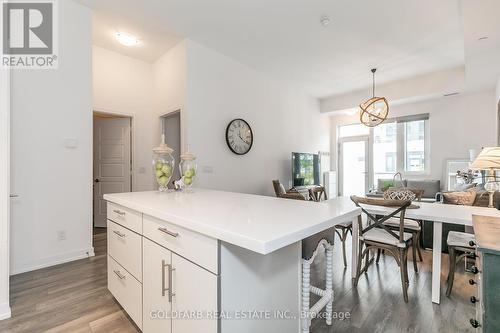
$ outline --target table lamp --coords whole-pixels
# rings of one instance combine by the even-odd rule
[[[471,169],[476,170],[481,170],[486,171],[486,179],[485,190],[489,192],[489,206],[487,207],[494,208],[493,202],[494,194],[499,188],[498,182],[496,180],[496,176],[495,171],[500,169],[500,147],[484,147],[471,165]]]

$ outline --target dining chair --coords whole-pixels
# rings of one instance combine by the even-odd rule
[[[312,201],[318,202],[322,200],[327,200],[327,195],[324,186],[316,186],[308,189],[309,195],[309,200]]]
[[[298,192],[294,190],[290,190],[288,192],[283,185],[279,180],[273,180],[272,182],[276,197],[300,200],[306,200],[306,199],[303,195]]]
[[[366,215],[370,223],[363,225],[361,216],[358,217],[359,237],[358,261],[354,285],[357,286],[361,273],[367,272],[368,267],[370,264],[369,256],[370,250],[385,250],[393,256],[400,269],[402,288],[404,301],[408,303],[408,289],[409,281],[407,267],[407,255],[409,247],[412,246],[412,234],[404,231],[404,224],[406,209],[411,205],[411,201],[390,200],[366,198],[351,196],[351,199],[357,207],[361,208],[362,212]],[[394,208],[394,211],[382,217],[376,216],[368,212],[362,205],[379,206]],[[399,216],[399,228],[397,233],[392,229],[383,223],[394,216]],[[365,264],[363,269],[361,269],[363,258],[365,258]]]
[[[450,264],[449,265],[449,271],[447,279],[447,285],[446,296],[450,296],[453,287],[454,277],[455,270],[458,263],[462,259],[471,254],[475,252],[475,245],[474,243],[475,239],[474,234],[472,234],[461,232],[449,231],[447,240]]]
[[[421,250],[420,243],[422,227],[422,221],[420,220],[405,218],[404,223],[404,231],[412,234],[413,241],[412,244],[412,252],[414,271],[418,273],[417,258],[417,254],[419,262],[423,260]],[[399,218],[396,217],[388,219],[384,224],[392,229],[397,231],[399,228]],[[416,196],[416,201],[420,202],[423,194],[425,190],[410,189]],[[376,262],[378,263],[379,261],[381,250],[377,250],[377,255]]]

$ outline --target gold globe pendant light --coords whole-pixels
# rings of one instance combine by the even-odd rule
[[[386,97],[375,97],[375,74],[376,70],[375,68],[371,70],[373,79],[373,83],[372,87],[373,97],[364,102],[359,105],[360,109],[360,122],[369,127],[374,127],[380,124],[387,118],[389,110],[389,106]]]

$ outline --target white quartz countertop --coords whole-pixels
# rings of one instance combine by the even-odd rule
[[[267,254],[306,238],[342,222],[352,220],[362,212],[350,202],[340,198],[329,200],[328,204],[255,195],[202,189],[194,189],[194,193],[176,192],[160,192],[154,191],[111,194],[105,194],[103,199],[200,233],[205,235],[262,254]]]

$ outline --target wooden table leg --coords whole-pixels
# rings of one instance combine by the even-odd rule
[[[359,234],[358,229],[358,217],[356,217],[352,222],[352,247],[351,268],[351,274],[353,279],[356,278],[357,267],[358,255],[358,249],[359,245],[358,238]]]
[[[442,222],[433,222],[433,251],[432,274],[432,302],[438,304],[440,303],[440,289],[441,267],[441,262],[442,240]]]

